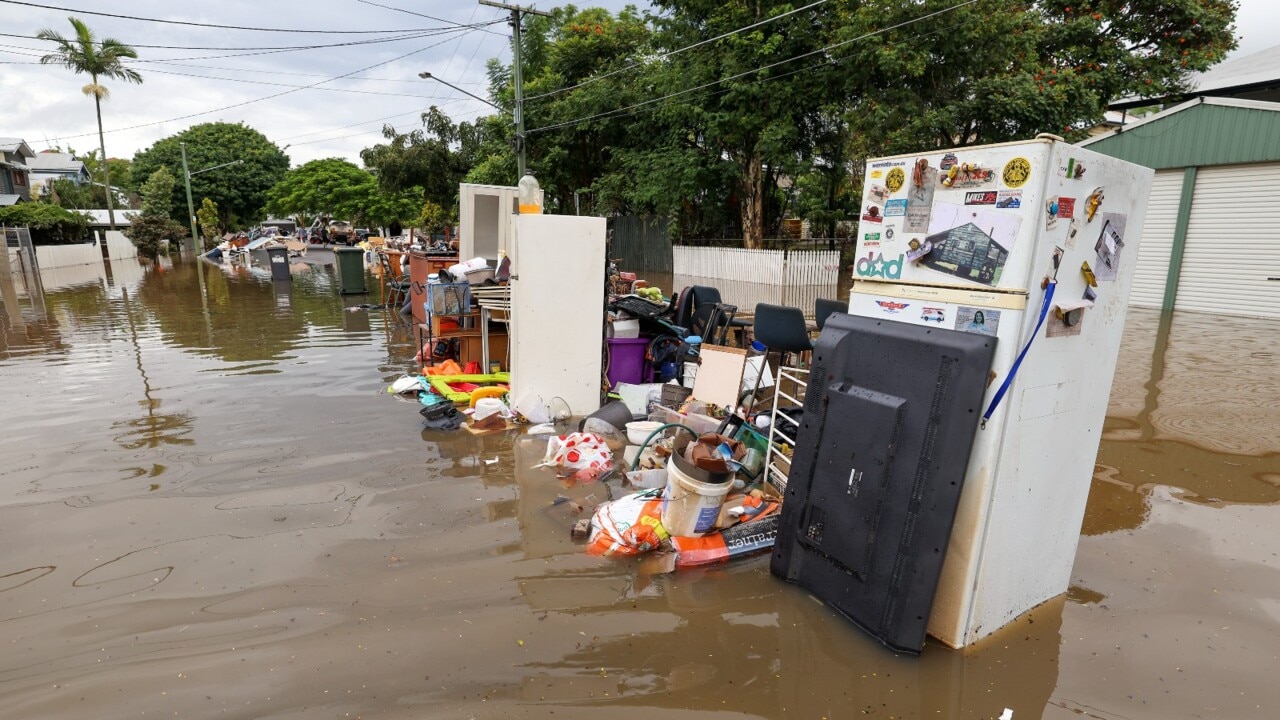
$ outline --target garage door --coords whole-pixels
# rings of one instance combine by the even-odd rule
[[[1156,171],[1151,192],[1129,299],[1130,305],[1159,308],[1162,304],[1184,174],[1182,169]]]
[[[1175,309],[1242,315],[1280,318],[1280,163],[1201,168],[1197,176]]]

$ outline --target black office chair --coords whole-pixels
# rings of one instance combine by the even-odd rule
[[[848,302],[821,298],[816,299],[816,310],[815,317],[818,330],[822,330],[828,317],[835,313],[848,313]]]
[[[675,317],[675,325],[688,329],[692,327],[695,322],[695,318],[702,307],[707,304],[722,305],[727,308],[733,308],[736,314],[736,306],[724,305],[720,291],[716,288],[708,286],[694,286],[686,287],[681,294],[677,305]],[[745,346],[746,328],[750,328],[752,322],[734,317],[731,312],[727,321],[726,332],[722,334],[717,344],[723,344],[727,341],[728,331],[736,331]]]
[[[802,312],[798,308],[760,303],[755,308],[754,338],[766,347],[766,356],[770,351],[779,353],[779,366],[785,365],[789,354],[796,354],[797,362],[803,353],[812,351],[813,347],[808,331],[808,327]],[[758,373],[756,379],[755,386],[750,395],[754,411],[762,373]]]

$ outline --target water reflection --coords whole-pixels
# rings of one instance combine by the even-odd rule
[[[1273,322],[1190,313],[1165,313],[1131,308],[1126,329],[1083,530],[1086,536],[1139,527],[1149,515],[1149,492],[1156,486],[1172,486],[1178,499],[1214,506],[1233,504],[1272,504],[1280,501],[1280,412],[1274,402],[1274,388],[1280,387],[1280,370],[1271,333],[1262,327]],[[1230,360],[1225,362],[1221,353],[1230,347]]]

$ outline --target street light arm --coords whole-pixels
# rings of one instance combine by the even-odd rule
[[[500,111],[502,108],[488,100],[441,79],[433,75],[429,72],[424,71],[418,74],[421,79],[432,79],[470,97],[486,104]]]
[[[233,165],[244,164],[244,159],[234,161],[206,168],[193,172],[188,172],[188,177],[193,177],[202,173]]]

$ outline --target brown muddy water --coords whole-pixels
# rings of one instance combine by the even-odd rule
[[[772,579],[764,556],[698,572],[649,577],[633,563],[587,557],[569,538],[556,480],[530,468],[540,450],[512,438],[424,433],[414,407],[383,392],[409,365],[415,348],[404,324],[380,311],[343,311],[366,298],[337,296],[331,266],[298,267],[292,286],[276,287],[259,273],[205,268],[203,297],[195,263],[159,268],[113,262],[109,274],[88,269],[44,273],[44,291],[10,301],[0,322],[0,647],[0,718],[729,718],[994,718],[1010,707],[1016,718],[1270,718],[1280,715],[1280,532],[1280,369],[1276,322],[1133,311],[1070,591],[967,652],[930,644],[920,658],[895,657],[798,589]],[[598,483],[566,492],[588,502],[606,499],[609,487]]]

